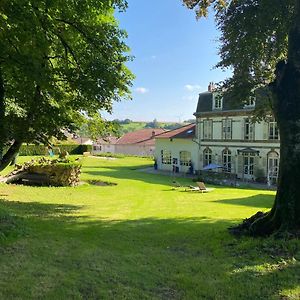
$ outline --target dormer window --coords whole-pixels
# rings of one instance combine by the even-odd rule
[[[245,102],[244,107],[245,108],[250,108],[255,107],[255,97],[251,96],[253,97],[251,97]]]
[[[223,97],[219,96],[221,95],[217,95],[213,97],[213,110],[221,110],[223,106]]]

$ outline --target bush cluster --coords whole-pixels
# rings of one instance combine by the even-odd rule
[[[92,145],[86,145],[66,144],[61,144],[59,145],[53,145],[52,149],[53,153],[53,154],[57,155],[61,152],[65,151],[72,155],[75,154],[83,154],[83,152],[91,152],[92,150]],[[19,155],[24,156],[34,156],[38,155],[39,156],[48,155],[48,148],[44,145],[24,144],[20,147]]]

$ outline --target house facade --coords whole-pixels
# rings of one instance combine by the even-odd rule
[[[98,140],[94,143],[93,144],[93,154],[110,153],[115,153],[115,146],[118,139],[117,137],[109,136],[109,137],[97,139]]]
[[[198,146],[195,142],[196,124],[189,124],[178,129],[172,130],[159,135],[156,138],[155,158],[158,169],[168,171],[180,172],[185,173],[190,172],[190,170],[195,170],[199,169],[199,163]]]
[[[145,128],[147,129],[142,129],[124,134],[121,138],[119,138],[115,146],[115,152],[127,155],[148,156],[154,156],[155,148],[155,140],[156,136],[166,131],[160,128]]]
[[[252,118],[255,105],[255,99],[250,99],[248,103],[233,108],[231,103],[214,93],[212,84],[210,84],[208,91],[199,94],[197,108],[194,114],[196,118],[196,123],[194,126],[194,136],[189,138],[178,138],[169,136],[172,132],[164,134],[157,138],[156,157],[158,164],[158,168],[165,170],[172,170],[173,162],[180,162],[180,153],[186,151],[190,153],[191,163],[195,171],[201,171],[205,167],[211,164],[219,166],[218,171],[235,174],[239,179],[252,180],[259,179],[273,183],[277,181],[280,155],[280,140],[277,124],[271,116],[267,117],[265,121],[253,123]],[[179,170],[183,172],[187,169],[183,167]],[[169,139],[165,139],[168,135]]]
[[[213,163],[222,166],[224,172],[237,174],[237,177],[242,179],[253,180],[260,178],[268,179],[273,183],[277,181],[280,155],[280,147],[279,134],[276,122],[271,116],[267,117],[265,121],[257,122],[252,121],[253,112],[255,107],[255,99],[250,99],[247,104],[242,104],[237,108],[232,108],[230,102],[214,93],[211,86],[208,92],[199,94],[197,109],[195,113],[196,121],[196,130],[197,140],[200,145],[199,150],[199,162],[200,170],[207,165]]]

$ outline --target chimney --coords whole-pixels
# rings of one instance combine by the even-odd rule
[[[208,86],[208,90],[209,92],[213,92],[215,88],[215,84],[212,82],[210,82]]]
[[[152,138],[156,135],[154,130],[153,132],[152,130]]]

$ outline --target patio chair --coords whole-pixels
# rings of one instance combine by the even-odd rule
[[[189,189],[186,189],[186,191],[198,191],[203,193],[204,192],[208,192],[214,190],[211,188],[207,188],[204,183],[205,182],[195,182],[197,183],[197,187],[193,186],[189,186]]]
[[[172,187],[173,191],[174,190],[178,188],[181,188],[182,186],[178,181],[174,180],[172,182],[173,189]]]

